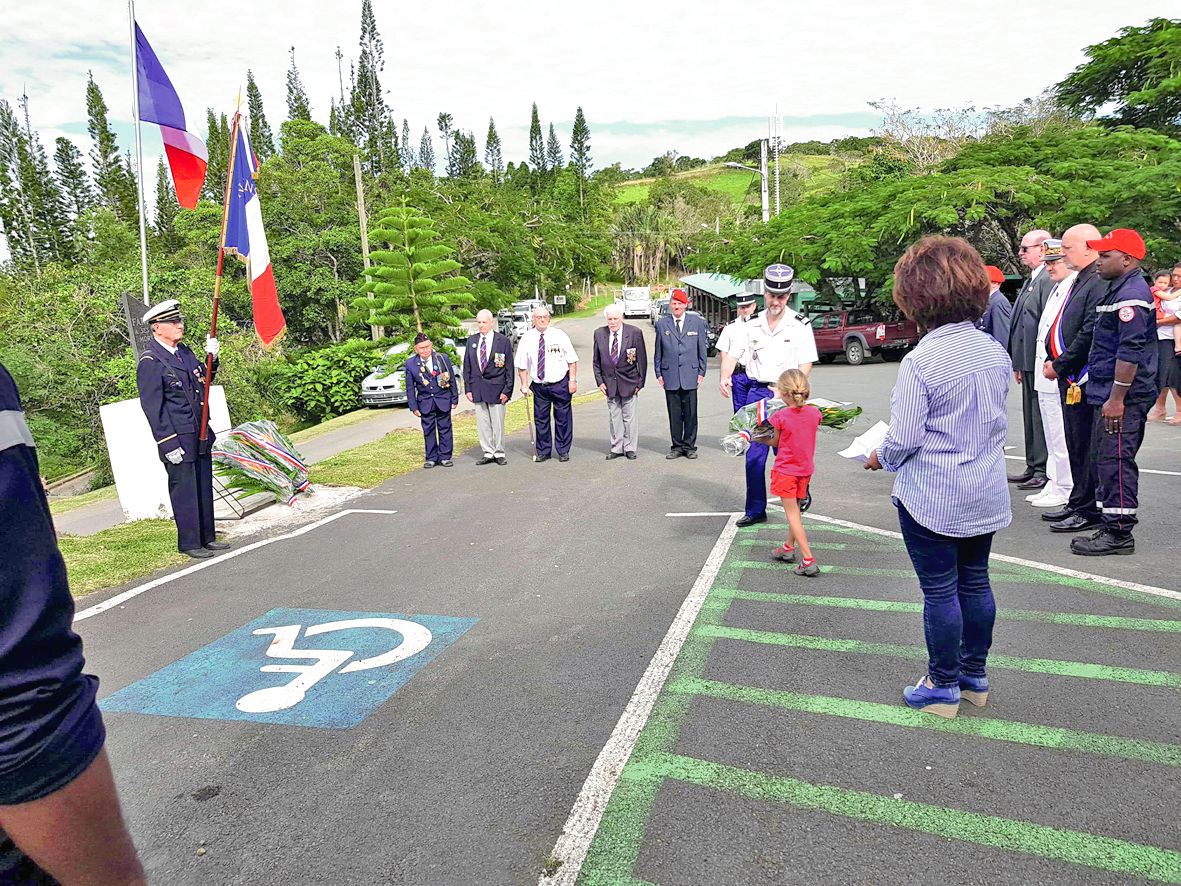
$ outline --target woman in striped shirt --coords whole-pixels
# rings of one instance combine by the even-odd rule
[[[927,676],[902,691],[906,705],[950,718],[956,716],[961,698],[982,707],[990,689],[984,666],[992,640],[995,604],[989,580],[988,563],[993,534],[1011,522],[1011,502],[1006,482],[1003,448],[1007,433],[1006,403],[1012,364],[1004,348],[974,325],[988,305],[989,283],[983,260],[972,246],[961,238],[927,237],[912,246],[895,265],[894,300],[902,312],[927,333],[916,348],[903,359],[892,398],[890,432],[865,467],[896,472],[893,495],[904,540],[924,594],[924,626],[929,658]]]

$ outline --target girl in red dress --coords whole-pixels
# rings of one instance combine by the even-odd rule
[[[798,369],[789,369],[781,374],[776,384],[778,398],[787,405],[769,417],[772,432],[769,444],[777,450],[771,473],[770,493],[781,498],[789,528],[788,539],[771,553],[775,558],[790,563],[796,563],[795,574],[810,577],[818,576],[820,571],[812,554],[803,525],[799,502],[806,497],[813,472],[817,430],[823,416],[818,408],[807,404],[810,393],[808,377]]]

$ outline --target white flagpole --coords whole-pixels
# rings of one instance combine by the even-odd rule
[[[138,207],[143,301],[146,307],[149,303],[148,276],[145,220],[146,210],[142,147],[138,98],[138,69],[135,30],[134,0],[128,0],[130,29],[133,117],[137,162]]]

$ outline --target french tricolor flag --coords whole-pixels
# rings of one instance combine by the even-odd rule
[[[246,263],[250,280],[254,322],[256,333],[264,347],[268,347],[282,336],[286,328],[285,318],[279,304],[275,281],[262,220],[260,204],[255,183],[257,164],[243,119],[238,116],[236,124],[236,142],[233,155],[227,211],[225,250],[234,253]]]
[[[187,131],[185,115],[176,91],[137,22],[135,29],[139,119],[156,124],[160,127],[178,202],[184,208],[195,209],[205,179],[208,157],[206,145],[201,139]]]

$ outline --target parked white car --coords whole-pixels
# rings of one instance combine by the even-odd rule
[[[383,364],[385,370],[380,366],[363,379],[361,387],[361,401],[364,406],[373,407],[392,405],[405,405],[409,402],[405,389],[405,363],[412,352],[412,345],[408,342],[401,342],[389,348],[386,352]],[[444,338],[443,343],[457,353],[459,363],[455,365],[456,377],[456,384],[461,386],[464,349],[457,346],[456,342],[450,338]]]

